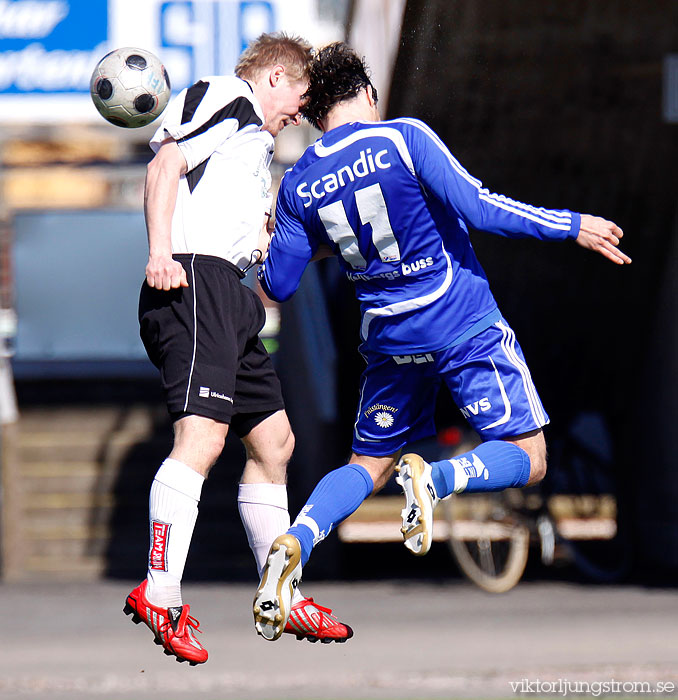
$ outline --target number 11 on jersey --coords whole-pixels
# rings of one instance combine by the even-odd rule
[[[370,224],[372,229],[372,242],[378,252],[382,262],[400,262],[400,250],[391,227],[386,204],[380,184],[377,183],[355,191],[356,204],[362,225]],[[339,251],[344,260],[355,270],[366,270],[367,262],[360,251],[357,236],[348,221],[343,201],[338,201],[318,209],[319,216],[330,239],[339,247]]]

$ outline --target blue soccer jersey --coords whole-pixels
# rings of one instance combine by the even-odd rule
[[[258,274],[267,295],[282,302],[296,290],[305,268],[321,244],[330,245],[347,277],[354,282],[362,313],[361,335],[369,350],[396,355],[427,352],[451,347],[489,327],[499,319],[499,311],[469,239],[468,227],[511,237],[529,237],[558,240],[578,236],[581,215],[565,210],[552,210],[531,206],[488,191],[458,163],[437,135],[422,121],[406,118],[382,122],[352,122],[333,129],[308,148],[298,162],[283,177],[277,201],[275,230],[267,259]]]

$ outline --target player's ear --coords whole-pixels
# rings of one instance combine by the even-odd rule
[[[271,87],[276,87],[281,80],[284,76],[286,71],[284,66],[281,64],[276,64],[269,72],[269,80]]]

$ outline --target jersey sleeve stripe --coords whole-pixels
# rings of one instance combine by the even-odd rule
[[[237,119],[238,123],[238,131],[249,125],[261,126],[262,122],[256,113],[253,105],[247,98],[240,96],[216,112],[198,128],[178,140],[180,142],[184,142],[202,134],[218,124],[228,119]]]
[[[515,214],[523,218],[556,230],[569,231],[571,227],[571,219],[563,223],[555,223],[544,218],[544,217],[535,215],[530,212],[521,209],[504,202],[498,201],[481,193],[478,198],[508,212]]]
[[[546,209],[541,207],[537,207],[517,201],[505,196],[489,192],[486,188],[480,189],[480,195],[485,201],[501,203],[532,213],[544,219],[547,219],[556,223],[567,224],[568,228],[571,224],[572,216],[570,212],[566,211]]]
[[[182,125],[192,120],[198,107],[209,87],[209,82],[202,81],[198,81],[187,90],[184,100],[181,121]]]

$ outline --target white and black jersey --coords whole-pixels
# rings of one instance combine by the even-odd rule
[[[173,254],[193,253],[220,257],[242,269],[249,265],[258,240],[265,214],[271,207],[271,179],[269,167],[273,154],[273,138],[270,133],[261,129],[264,122],[263,112],[248,83],[234,76],[213,76],[204,78],[182,92],[170,103],[163,120],[150,142],[151,147],[155,153],[168,135],[175,140],[187,162],[188,172],[180,180],[172,223],[171,241]]]

